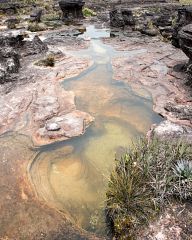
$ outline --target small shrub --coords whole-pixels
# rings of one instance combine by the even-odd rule
[[[192,4],[192,0],[180,0],[179,2],[182,4],[191,5]]]
[[[96,16],[96,13],[92,10],[88,8],[84,8],[83,11],[83,15],[86,17]]]
[[[115,235],[117,239],[135,239],[135,234],[140,227],[148,223],[149,220],[154,218],[156,214],[166,206],[173,198],[179,200],[192,200],[192,145],[182,142],[178,142],[172,143],[164,141],[164,142],[155,139],[149,143],[143,139],[116,162],[116,167],[111,175],[106,196],[106,218],[112,230],[113,235]]]
[[[32,32],[35,32],[42,31],[46,30],[46,26],[44,24],[40,23],[34,23],[36,22],[32,23],[29,23],[28,26],[28,30]]]
[[[50,13],[52,14],[47,14],[43,16],[43,20],[46,21],[51,21],[60,20],[60,18],[59,14],[55,13]]]
[[[35,63],[35,65],[40,66],[53,67],[55,64],[55,60],[54,56],[50,55],[48,55],[45,59],[39,60],[39,61]]]

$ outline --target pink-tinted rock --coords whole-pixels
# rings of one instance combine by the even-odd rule
[[[47,121],[46,122],[44,127],[39,129],[35,134],[34,139],[35,141],[40,142],[43,144],[49,143],[54,141],[58,139],[61,140],[65,140],[70,138],[79,136],[83,134],[88,126],[93,122],[94,118],[92,117],[87,113],[76,110],[67,114],[56,117],[54,117]],[[53,128],[51,126],[56,126],[53,131]]]

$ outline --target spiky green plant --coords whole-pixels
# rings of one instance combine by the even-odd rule
[[[148,223],[148,221],[156,215],[160,210],[164,208],[169,201],[174,198],[181,200],[192,199],[192,145],[180,141],[176,142],[160,141],[155,139],[149,143],[144,139],[142,139],[118,161],[117,159],[116,167],[112,173],[110,179],[107,193],[106,210],[107,221],[111,225],[113,232],[117,239],[133,239],[138,228]]]
[[[96,16],[97,15],[96,12],[95,12],[92,10],[86,7],[84,8],[83,9],[83,16],[86,17]]]

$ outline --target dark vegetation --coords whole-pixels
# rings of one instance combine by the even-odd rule
[[[187,201],[192,200],[192,145],[181,141],[174,142],[166,141],[162,141],[155,139],[148,143],[146,140],[142,139],[129,151],[122,156],[120,160],[116,160],[116,167],[111,175],[106,196],[107,197],[106,206],[106,218],[113,235],[118,239],[135,239],[137,231],[143,226],[148,224],[150,220],[154,219],[171,201]]]
[[[50,67],[54,67],[55,63],[55,59],[54,56],[50,55],[47,56],[47,57],[43,59],[38,61],[38,62],[35,63],[35,65],[40,66]]]

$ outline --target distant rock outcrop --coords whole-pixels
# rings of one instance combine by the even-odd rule
[[[151,7],[150,5],[148,6],[142,6],[135,8],[127,8],[123,7],[114,9],[115,10],[110,11],[110,25],[113,27],[119,28],[123,28],[127,29],[127,27],[132,29],[133,30],[139,31],[143,34],[153,36],[160,34],[164,37],[168,39],[171,39],[173,30],[172,23],[176,15],[177,10],[178,6],[176,5],[162,5],[164,6],[159,5]]]
[[[123,27],[127,25],[133,26],[134,24],[135,26],[135,22],[132,11],[128,9],[124,9],[118,10],[116,9],[110,12],[110,23],[112,27]]]
[[[61,18],[65,21],[66,20],[70,20],[83,18],[83,14],[82,9],[85,3],[83,0],[61,0],[60,2],[59,0],[59,5],[63,13],[63,17]]]
[[[189,78],[189,82],[188,82],[192,87],[192,24],[191,24],[184,26],[181,30],[178,35],[179,37],[179,43],[181,48],[185,54],[189,57],[189,61],[187,71]]]
[[[178,15],[175,26],[174,26],[172,38],[172,43],[175,47],[179,48],[180,47],[179,38],[180,40],[179,32],[182,28],[183,27],[191,23],[192,23],[192,7],[183,7],[178,9]]]
[[[40,22],[41,21],[42,9],[38,8],[37,9],[33,9],[35,10],[30,14],[30,21],[33,22]]]
[[[21,35],[18,35],[14,36],[9,34],[5,34],[0,36],[0,84],[10,81],[13,81],[15,77],[10,75],[19,71],[20,64],[19,55],[15,49],[16,48],[20,46],[21,46],[23,38]]]
[[[11,82],[17,79],[15,74],[19,72],[20,62],[20,58],[25,56],[37,54],[44,52],[46,52],[48,49],[47,45],[40,40],[38,36],[36,36],[30,41],[24,41],[24,37],[21,33],[16,31],[16,32],[9,33],[0,35],[0,84],[2,84],[6,82]]]

